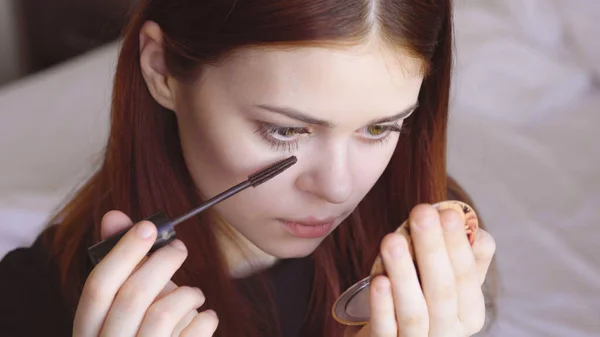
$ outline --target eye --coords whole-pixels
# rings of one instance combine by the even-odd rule
[[[268,132],[270,136],[283,141],[288,141],[299,135],[309,133],[306,128],[294,127],[277,127],[271,126]]]
[[[309,127],[295,127],[279,126],[267,123],[260,123],[256,132],[260,134],[263,139],[270,143],[274,150],[284,150],[288,152],[292,152],[298,148],[300,138],[304,136],[311,136],[313,132]],[[392,132],[401,132],[402,122],[399,122],[399,124],[389,125],[384,124],[370,125],[360,129],[358,132],[367,142],[373,144],[378,143],[382,143],[387,140]]]
[[[392,125],[371,125],[364,128],[361,132],[365,138],[370,141],[376,141],[381,140],[389,136],[390,132],[401,132],[401,125],[396,124]]]
[[[284,150],[291,152],[297,149],[299,137],[305,135],[311,135],[312,133],[310,129],[305,127],[284,127],[266,123],[261,123],[256,131],[261,135],[261,137],[271,144],[273,149],[278,150]]]
[[[386,126],[382,125],[373,125],[367,127],[368,134],[372,136],[379,136],[385,133],[388,129]]]

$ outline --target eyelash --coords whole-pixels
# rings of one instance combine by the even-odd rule
[[[305,135],[311,136],[311,131],[306,127],[282,127],[267,123],[261,123],[256,131],[264,139],[269,142],[274,150],[279,151],[284,150],[287,152],[292,152],[298,149],[299,141],[297,138],[292,140],[285,140],[279,139],[274,136],[278,133],[283,133],[290,132],[294,133],[294,137]],[[375,138],[366,138],[368,143],[374,145],[380,145],[384,143],[389,139],[392,132],[402,133],[404,130],[404,123],[391,125],[371,125],[366,128],[375,127],[383,127],[382,136]]]

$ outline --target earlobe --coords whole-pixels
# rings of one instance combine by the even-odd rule
[[[139,37],[140,43],[140,63],[142,75],[145,81],[150,93],[157,102],[164,107],[170,110],[175,110],[175,104],[173,82],[167,70],[164,58],[164,51],[162,43],[162,32],[160,26],[154,22],[146,22],[141,28]]]

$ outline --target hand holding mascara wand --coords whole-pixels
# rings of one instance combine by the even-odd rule
[[[175,226],[197,215],[211,207],[225,200],[250,187],[256,187],[268,181],[286,170],[297,162],[297,158],[294,155],[284,160],[274,164],[254,174],[249,176],[247,180],[236,185],[210,199],[196,208],[172,220],[171,220],[162,212],[153,215],[145,219],[153,223],[157,229],[157,238],[148,254],[150,254],[176,239]],[[98,264],[111,250],[127,232],[132,227],[130,227],[88,248],[88,253],[91,260],[94,265]]]

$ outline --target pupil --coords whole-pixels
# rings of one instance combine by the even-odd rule
[[[377,126],[371,126],[369,132],[373,135],[379,135],[383,133],[385,129],[384,126],[379,125]]]
[[[294,130],[291,128],[285,128],[287,129],[281,130],[280,135],[287,137],[295,135],[294,134]]]

